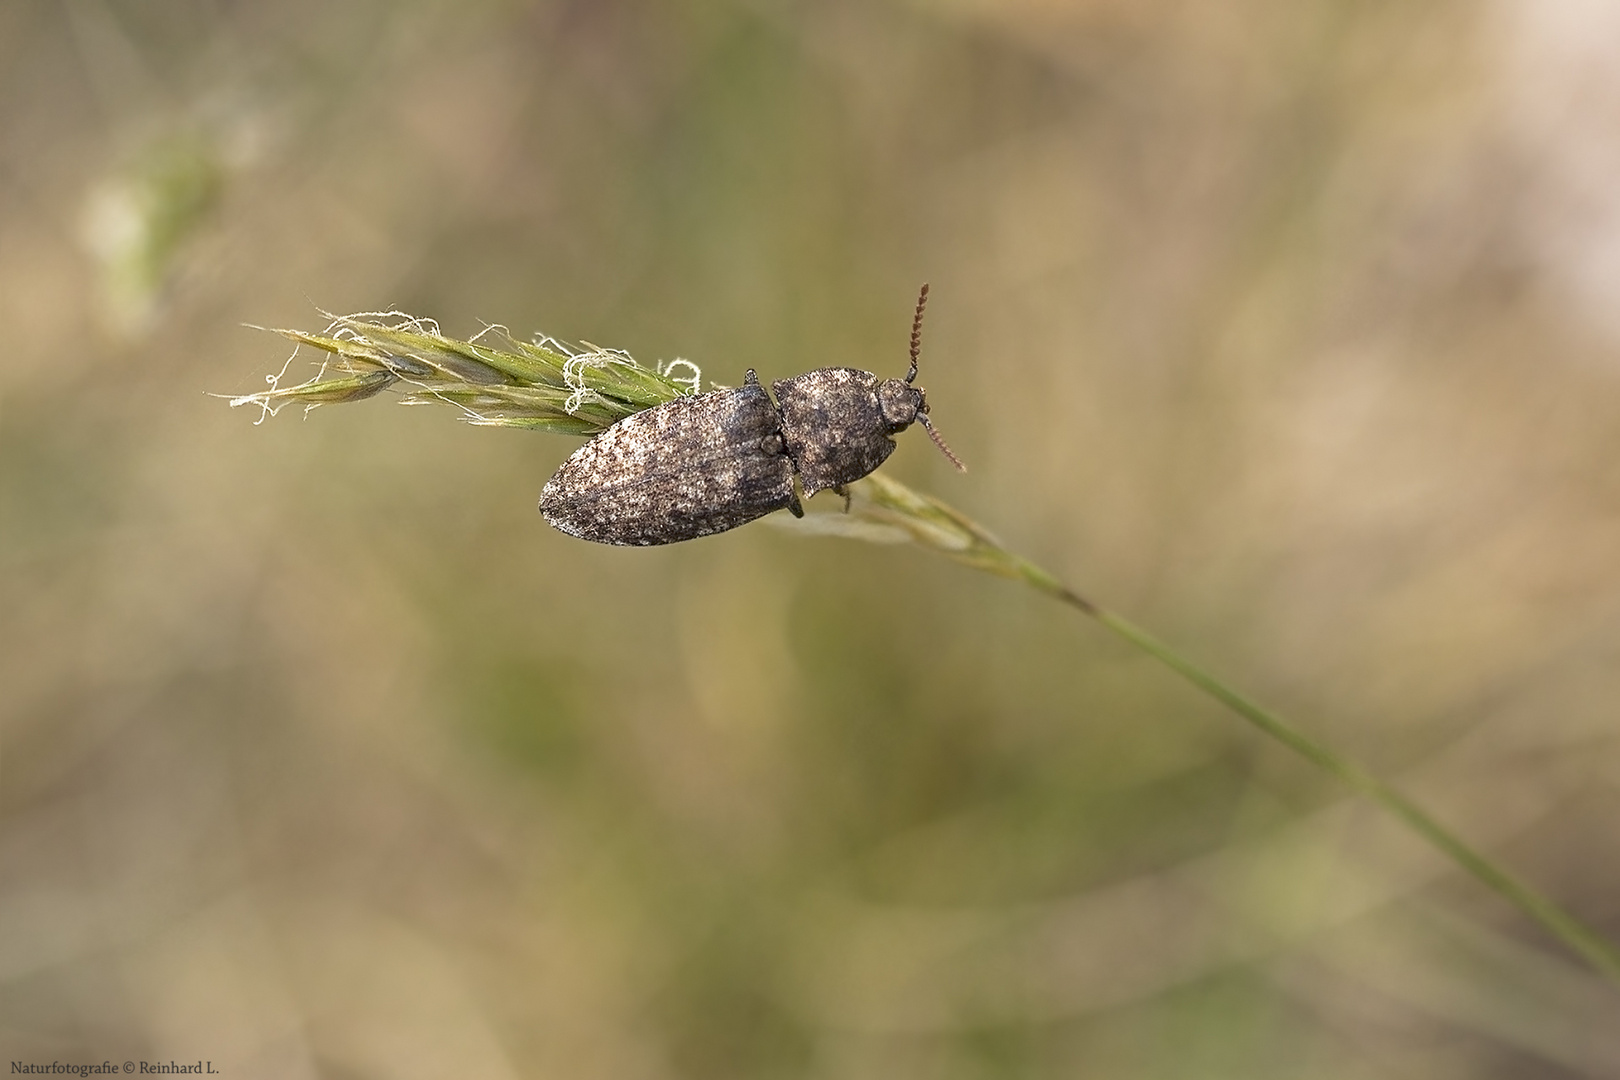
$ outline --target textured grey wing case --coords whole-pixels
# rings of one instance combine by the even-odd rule
[[[853,482],[875,471],[897,446],[888,435],[890,427],[880,407],[877,393],[878,379],[873,373],[842,367],[821,369],[773,383],[787,439],[788,452],[796,464],[806,498],[819,491]]]
[[[752,383],[741,387],[678,399],[622,419],[571,455],[544,487],[539,508],[547,521],[564,533],[599,543],[645,546],[660,545],[721,532],[794,504],[793,469],[781,435],[781,418],[762,386]]]

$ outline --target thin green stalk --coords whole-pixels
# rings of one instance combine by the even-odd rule
[[[1153,657],[1265,733],[1376,802],[1478,880],[1523,911],[1610,980],[1620,985],[1620,948],[1455,834],[1397,789],[1235,689],[1146,630],[1076,593],[1047,571],[1006,549],[986,530],[936,499],[913,491],[884,476],[874,475],[854,486],[862,507],[851,516],[895,533],[875,539],[907,540],[931,547],[979,569],[1020,580],[1039,591],[1090,616],[1126,642]],[[839,532],[838,526],[818,525],[818,531]]]
[[[698,371],[682,359],[654,371],[641,367],[621,352],[543,338],[524,343],[495,327],[494,342],[446,338],[431,321],[392,314],[335,317],[324,334],[277,332],[328,355],[315,377],[285,388],[272,376],[269,390],[234,398],[231,405],[257,405],[266,416],[288,403],[308,408],[365,399],[390,389],[401,391],[403,404],[446,404],[474,424],[515,426],[575,435],[594,435],[627,415],[698,389]],[[1122,639],[1156,659],[1262,731],[1373,800],[1466,871],[1527,914],[1611,981],[1620,984],[1620,951],[1607,939],[1454,834],[1398,790],[1239,692],[1144,629],[1080,596],[1045,570],[1010,551],[986,529],[950,506],[877,473],[849,486],[850,513],[813,514],[800,521],[774,515],[793,530],[882,542],[909,542],[939,551],[974,568],[1018,580],[1092,617]]]
[[[1620,985],[1620,951],[1608,940],[1522,880],[1462,840],[1404,794],[1231,687],[1142,628],[1110,611],[1096,607],[1066,591],[1054,595],[1093,616],[1112,632],[1165,664],[1253,725],[1375,801],[1491,889],[1524,911],[1608,978]]]

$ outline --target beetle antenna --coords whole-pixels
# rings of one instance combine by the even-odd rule
[[[950,449],[929,419],[926,413],[919,412],[917,418],[922,424],[933,442],[944,455],[951,461],[958,471],[965,472],[967,467]]]
[[[929,290],[928,284],[924,283],[921,287],[915,310],[914,319],[910,341],[910,367],[905,381],[908,385],[914,382],[917,374],[920,349],[922,323]]]

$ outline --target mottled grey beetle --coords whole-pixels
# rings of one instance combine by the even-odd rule
[[[570,456],[544,486],[539,507],[547,521],[564,533],[599,543],[648,546],[672,543],[728,530],[782,508],[803,517],[795,476],[806,498],[828,488],[837,491],[877,469],[896,447],[891,436],[920,421],[941,451],[960,469],[964,468],[930,423],[924,391],[911,385],[915,381],[928,285],[919,294],[912,328],[909,371],[904,381],[850,368],[829,367],[773,383],[775,404],[750,368],[743,387],[679,398],[621,419]]]

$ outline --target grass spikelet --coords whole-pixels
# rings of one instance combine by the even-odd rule
[[[595,435],[626,416],[696,390],[702,374],[688,360],[671,361],[665,371],[691,371],[680,377],[640,366],[628,354],[591,345],[574,346],[550,337],[521,342],[503,327],[493,325],[468,341],[446,337],[433,321],[393,312],[330,316],[327,328],[319,334],[284,329],[272,330],[298,344],[282,371],[266,378],[270,389],[229,399],[232,406],[257,405],[261,410],[260,422],[289,403],[306,407],[363,400],[390,388],[399,392],[401,405],[444,404],[456,408],[467,422],[482,425],[528,428],[581,436]],[[280,385],[303,346],[325,354],[315,375],[300,384]]]

